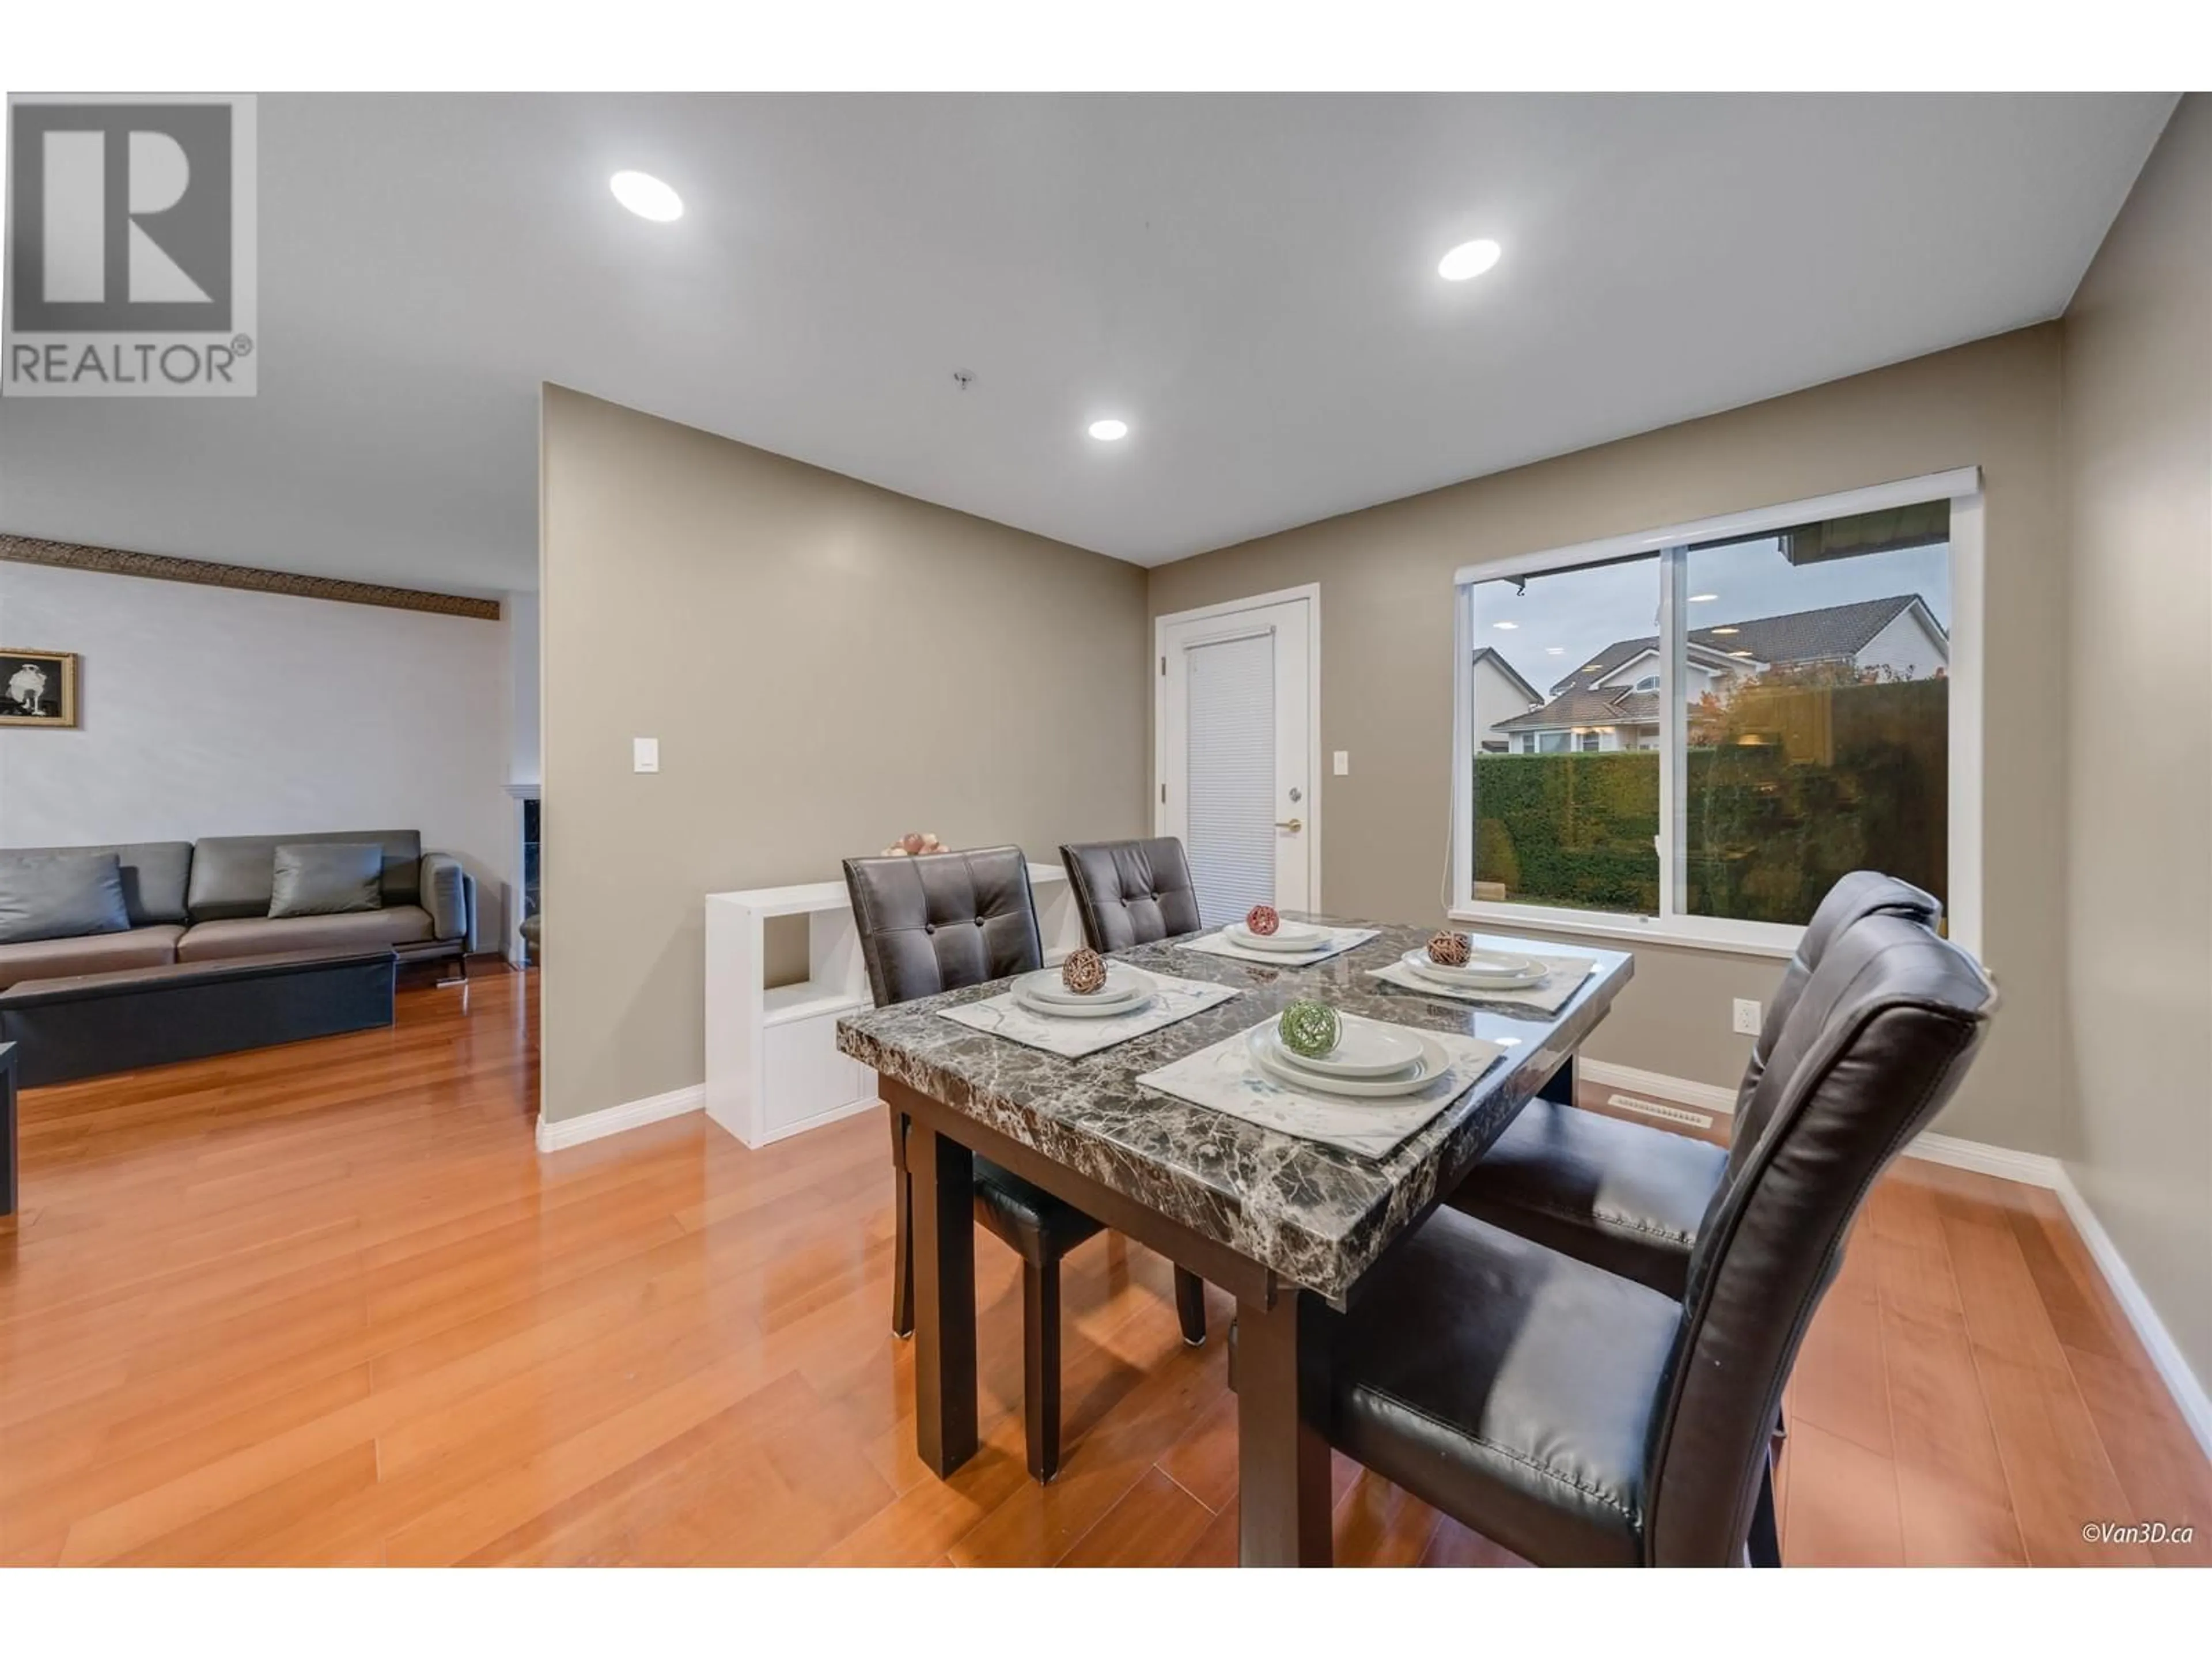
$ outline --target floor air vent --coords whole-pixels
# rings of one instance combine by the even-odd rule
[[[1613,1108],[1663,1121],[1705,1130],[1711,1128],[1714,1120],[1711,1115],[1674,1105],[1662,1103],[1621,1093],[1614,1093],[1607,1096],[1607,1104]]]

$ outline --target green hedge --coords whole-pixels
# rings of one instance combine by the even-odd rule
[[[1802,925],[1835,879],[1852,868],[1879,867],[1944,896],[1947,886],[1948,680],[1839,687],[1751,703],[1730,714],[1734,742],[1689,752],[1686,870],[1690,913]],[[1651,914],[1657,908],[1658,755],[1652,752],[1571,753],[1533,756],[1485,754],[1475,758],[1476,881],[1501,884],[1510,898],[1533,902]]]
[[[1658,830],[1658,756],[1650,752],[1570,753],[1546,755],[1480,755],[1475,762],[1476,881],[1502,883],[1510,897],[1532,902],[1650,913],[1656,908],[1658,870],[1653,840]]]

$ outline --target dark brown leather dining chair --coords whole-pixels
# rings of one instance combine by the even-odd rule
[[[1914,885],[1877,872],[1862,870],[1843,876],[1819,905],[1769,1006],[1737,1095],[1729,1148],[1543,1099],[1532,1100],[1446,1201],[1489,1224],[1680,1298],[1701,1220],[1732,1162],[1756,1142],[1762,1127],[1758,1085],[1796,1005],[1831,944],[1864,916],[1888,913],[1934,925],[1942,914],[1940,901]]]
[[[1760,1132],[1741,1139],[1700,1221],[1680,1301],[1448,1208],[1439,1209],[1384,1266],[1379,1279],[1328,1333],[1333,1364],[1325,1431],[1337,1448],[1487,1537],[1540,1564],[1679,1565],[1778,1563],[1771,1527],[1754,1530],[1754,1516],[1771,1514],[1770,1430],[1795,1357],[1873,1181],[1951,1097],[1983,1037],[1996,997],[1978,964],[1918,919],[1875,913],[1832,938],[1768,1051],[1751,1103]]]
[[[1198,931],[1203,927],[1194,878],[1182,844],[1174,836],[1063,845],[1059,851],[1077,902],[1086,941],[1103,954]]]
[[[1061,845],[1058,851],[1075,897],[1086,944],[1103,954],[1199,931],[1203,926],[1192,872],[1182,842],[1175,837],[1153,838]],[[1201,1282],[1194,1275],[1179,1271],[1176,1280],[1178,1310],[1187,1336],[1194,1328],[1202,1339],[1205,1320]]]
[[[875,1004],[881,1007],[1033,970],[1042,965],[1042,951],[1025,857],[1017,847],[932,854],[848,859],[842,865]],[[1066,1254],[1102,1230],[1102,1223],[986,1158],[973,1160],[975,1220],[1015,1250],[1024,1262],[1024,1408],[1029,1472],[1042,1483],[1051,1480],[1060,1462],[1060,1262]],[[895,1183],[894,1333],[908,1337],[915,1328],[911,1182],[907,1163],[907,1118],[894,1113],[891,1122]],[[1176,1268],[1176,1304],[1185,1341],[1202,1344],[1206,1334],[1203,1290],[1195,1277]]]

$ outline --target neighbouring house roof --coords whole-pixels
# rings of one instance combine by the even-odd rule
[[[1849,657],[1865,648],[1898,615],[1918,604],[1936,637],[1947,637],[1916,593],[1791,613],[1720,623],[1688,631],[1689,642],[1721,655],[1747,650],[1753,659],[1769,665]],[[1579,669],[1553,684],[1551,690],[1554,697],[1571,689],[1591,689],[1636,657],[1657,648],[1656,635],[1613,641]],[[1716,628],[1732,628],[1732,634],[1716,635]]]
[[[1614,700],[1613,707],[1618,711],[1615,719],[1621,722],[1633,724],[1656,724],[1659,718],[1659,697],[1657,692],[1631,692]]]
[[[1491,730],[1503,732],[1614,725],[1638,718],[1624,711],[1626,704],[1644,704],[1652,711],[1642,716],[1646,721],[1656,719],[1656,693],[1621,693],[1618,699],[1601,691],[1578,689],[1566,692],[1540,708],[1494,724]]]
[[[1948,638],[1919,596],[1913,593],[1689,629],[1688,642],[1708,655],[1751,661],[1761,666],[1850,659],[1873,641],[1899,615],[1917,607],[1927,626],[1940,641]],[[1600,689],[1601,683],[1629,662],[1656,649],[1656,635],[1613,641],[1581,667],[1553,685],[1552,699],[1541,708],[1493,726],[1493,731],[1533,731],[1565,727],[1654,723],[1658,717],[1656,693]]]
[[[1932,634],[1947,643],[1948,639],[1917,594],[1858,602],[1821,609],[1720,624],[1735,628],[1735,634],[1715,637],[1710,629],[1691,629],[1687,638],[1716,649],[1748,649],[1758,660],[1771,665],[1842,659],[1856,656],[1903,612],[1918,605]]]
[[[1531,704],[1541,703],[1545,700],[1542,693],[1514,668],[1509,661],[1494,647],[1485,646],[1474,652],[1472,659],[1473,665],[1479,666],[1487,660],[1509,678]]]

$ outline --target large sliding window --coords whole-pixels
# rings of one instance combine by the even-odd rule
[[[1925,887],[1947,902],[1955,937],[1978,945],[1980,495],[1972,469],[1462,569],[1459,574],[1454,915],[1488,925],[1522,922],[1787,952],[1827,888],[1849,870],[1875,867]],[[1488,652],[1503,659],[1542,700],[1505,702]]]

